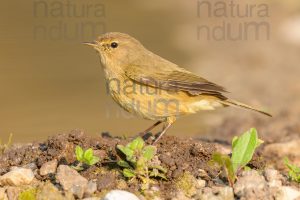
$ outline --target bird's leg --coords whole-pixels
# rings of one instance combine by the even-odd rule
[[[148,133],[154,128],[163,122],[159,121],[157,121],[156,123],[151,126],[141,133],[139,135],[144,138],[144,136]]]
[[[163,129],[161,133],[159,133],[158,137],[157,137],[153,143],[152,142],[153,145],[157,143],[158,141],[170,127],[172,124],[173,123],[169,123],[165,122],[167,123],[165,124]]]
[[[175,117],[171,117],[169,118],[168,118],[164,125],[162,132],[161,132],[152,144],[153,144],[153,145],[157,143],[158,141],[166,132],[171,126],[175,121],[176,119]]]

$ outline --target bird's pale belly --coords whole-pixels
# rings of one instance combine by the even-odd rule
[[[202,98],[199,96],[192,97],[186,93],[181,91],[172,92],[156,88],[149,86],[139,84],[128,79],[124,81],[120,82],[120,78],[115,80],[111,79],[107,84],[107,88],[113,99],[123,108],[127,111],[131,113],[139,116],[146,119],[154,120],[158,120],[162,121],[171,116],[179,116],[187,114],[191,114],[196,112],[200,110],[210,110],[214,109],[215,105],[212,105],[212,101],[207,100],[207,98]]]

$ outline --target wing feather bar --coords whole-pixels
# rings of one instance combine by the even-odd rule
[[[192,95],[208,94],[220,97],[225,98],[221,93],[227,91],[223,87],[208,81],[201,77],[193,74],[180,68],[173,70],[164,70],[163,68],[160,70],[152,70],[147,67],[146,66],[144,70],[142,66],[129,66],[125,71],[126,76],[133,80],[143,84],[162,89],[174,91],[175,90],[179,90],[187,92]]]

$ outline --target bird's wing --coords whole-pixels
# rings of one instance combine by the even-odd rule
[[[168,65],[168,67],[151,65],[153,66],[134,65],[130,65],[125,68],[125,72],[126,76],[135,81],[140,83],[154,87],[172,91],[178,91],[178,90],[187,92],[191,95],[197,95],[204,94],[213,95],[221,98],[222,99],[226,98],[221,93],[226,91],[223,87],[208,81],[207,80],[188,71],[182,68],[180,68],[174,65]]]

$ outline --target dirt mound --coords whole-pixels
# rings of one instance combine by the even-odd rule
[[[85,149],[90,148],[94,149],[94,154],[99,157],[101,161],[94,165],[85,168],[77,174],[90,183],[92,181],[96,188],[94,194],[100,197],[107,192],[116,188],[126,190],[140,195],[141,189],[141,183],[137,180],[131,180],[124,177],[121,172],[121,168],[117,165],[117,161],[120,160],[120,153],[116,148],[118,144],[127,145],[133,138],[112,137],[108,134],[103,134],[97,137],[92,137],[81,131],[75,130],[67,134],[63,134],[52,136],[48,140],[24,145],[15,145],[8,149],[0,158],[0,176],[6,174],[16,167],[30,168],[34,173],[35,180],[42,189],[39,191],[47,191],[44,187],[55,187],[57,191],[65,192],[57,179],[57,173],[50,173],[46,175],[41,175],[41,167],[52,161],[57,161],[57,166],[62,166],[61,169],[78,164],[75,153],[75,147],[78,145]],[[156,159],[163,168],[167,169],[166,176],[167,180],[156,179],[153,185],[147,193],[142,194],[147,196],[155,194],[155,191],[159,191],[159,196],[165,199],[180,198],[178,191],[183,190],[186,196],[191,197],[194,195],[208,195],[207,198],[222,194],[221,198],[233,198],[233,195],[240,195],[240,197],[246,197],[247,192],[234,188],[229,187],[225,176],[216,169],[211,167],[209,163],[214,152],[218,152],[230,154],[230,143],[225,139],[222,141],[198,139],[185,139],[166,135],[156,144],[157,150]],[[270,143],[262,145],[258,150],[248,165],[250,168],[256,170],[252,174],[238,173],[238,182],[237,186],[246,184],[250,180],[262,179],[265,185],[263,190],[269,191],[268,180],[261,175],[269,171],[267,167],[271,166],[281,171],[277,172],[279,178],[275,180],[280,183],[277,187],[278,191],[283,191],[280,184],[291,185],[287,178],[286,172],[282,161],[283,155],[280,154],[283,145],[291,152],[299,145],[300,139],[289,143]],[[289,156],[293,161],[297,160],[295,156]],[[52,183],[52,186],[47,185],[46,183]],[[227,193],[232,196],[226,197]],[[210,191],[208,194],[206,190]]]

